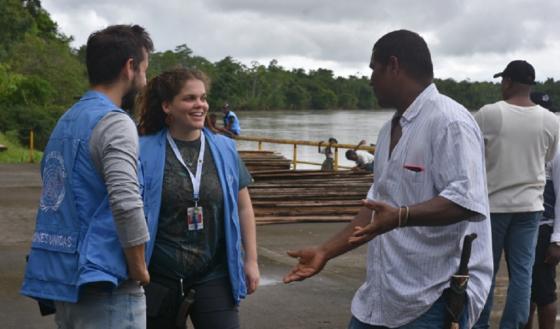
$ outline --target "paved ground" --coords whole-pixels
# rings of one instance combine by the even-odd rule
[[[285,250],[320,241],[344,224],[300,224],[259,227],[260,263],[262,274],[262,284],[256,293],[243,302],[241,308],[242,328],[342,328],[346,326],[350,315],[349,306],[354,291],[363,277],[363,264],[365,249],[357,250],[344,259],[333,262],[321,276],[309,281],[287,285],[281,284],[281,278],[294,264],[285,254]],[[52,317],[41,318],[33,301],[17,294],[21,284],[25,256],[29,248],[40,191],[40,178],[37,165],[0,165],[0,310],[0,328],[47,328],[54,328]]]
[[[329,263],[321,275],[303,282],[287,285],[280,282],[282,277],[295,263],[284,254],[286,250],[319,243],[343,226],[340,222],[328,224],[284,224],[258,227],[258,237],[260,264],[262,275],[261,285],[257,292],[242,303],[241,310],[242,328],[253,329],[263,329],[346,328],[350,314],[349,309],[352,296],[363,280],[364,272],[365,248],[361,248]],[[42,318],[39,314],[35,304],[31,299],[22,297],[17,293],[21,284],[25,255],[28,250],[33,229],[35,212],[40,193],[40,179],[37,165],[0,165],[0,328],[34,329],[39,328],[54,328],[52,317]],[[502,273],[498,279],[497,302],[496,308],[501,310],[507,279]],[[494,322],[500,313],[494,312]]]

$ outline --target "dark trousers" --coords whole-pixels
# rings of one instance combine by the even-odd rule
[[[556,291],[556,265],[552,265],[544,262],[550,242],[553,227],[545,224],[546,225],[540,225],[536,249],[535,260],[532,277],[531,300],[533,302],[538,306],[545,306],[553,303],[557,300]]]
[[[210,329],[214,328],[229,329],[240,329],[238,307],[233,300],[231,286],[227,277],[196,284],[191,287],[195,292],[194,303],[190,306],[189,315],[195,329]],[[185,329],[186,326],[177,326],[176,321],[179,308],[183,300],[180,289],[180,284],[156,279],[146,288],[146,296],[148,303],[147,329]],[[190,290],[185,287],[185,290]]]

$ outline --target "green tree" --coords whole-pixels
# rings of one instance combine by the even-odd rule
[[[26,143],[31,129],[35,130],[37,147],[43,147],[56,121],[61,114],[87,87],[84,66],[69,45],[71,39],[58,32],[57,24],[52,20],[47,12],[42,8],[39,0],[0,0],[3,13],[0,17],[0,93],[0,131],[5,132],[10,131],[21,139],[19,141]]]
[[[15,72],[28,76],[37,76],[48,82],[55,91],[53,97],[50,101],[54,104],[68,106],[87,89],[87,78],[85,68],[80,62],[77,56],[71,50],[67,42],[56,39],[44,39],[37,36],[27,35],[23,41],[14,46],[13,52],[20,54],[33,54],[33,56],[12,56],[8,63]]]
[[[305,109],[310,108],[311,101],[311,97],[306,89],[300,85],[294,83],[290,83],[286,88],[285,93],[287,107],[290,109]]]
[[[31,15],[22,5],[21,0],[0,0],[0,8],[2,8],[2,13],[0,16],[0,62],[7,58],[11,47],[18,42],[22,40],[26,33],[32,29],[34,23]]]
[[[223,59],[215,63],[211,78],[212,78],[212,85],[210,102],[211,108],[221,108],[224,103],[227,102],[236,106],[243,103],[244,97],[249,87],[249,83],[250,79],[248,75],[246,66],[235,60],[232,57],[228,56]]]

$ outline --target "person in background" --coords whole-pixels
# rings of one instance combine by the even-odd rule
[[[462,328],[470,328],[477,319],[486,299],[490,286],[492,271],[489,213],[484,166],[484,145],[480,131],[472,116],[462,105],[439,93],[433,82],[433,67],[428,46],[420,35],[412,31],[398,30],[384,35],[374,45],[370,65],[373,71],[370,83],[381,108],[396,108],[396,114],[380,130],[376,149],[375,180],[361,209],[352,222],[321,245],[288,252],[290,256],[298,259],[298,264],[284,278],[285,283],[306,279],[320,272],[330,260],[368,242],[366,281],[357,291],[352,302],[349,329],[379,329],[394,328],[409,329],[444,328],[447,317],[446,299],[441,295],[450,285],[452,276],[458,271],[463,238],[472,233],[479,235],[472,245],[472,253],[469,265],[470,275],[464,309],[458,317]]]
[[[226,129],[217,126],[217,115],[214,113],[210,113],[212,114],[207,115],[205,122],[205,127],[206,127],[215,133],[219,133],[231,138],[235,135]]]
[[[365,140],[361,140],[354,149],[348,150],[346,151],[345,155],[348,160],[354,161],[357,165],[352,170],[364,170],[369,172],[373,172],[374,166],[374,157],[371,153],[361,150],[357,150],[360,146],[365,144],[366,142]]]
[[[224,129],[233,134],[234,135],[240,135],[241,131],[239,120],[237,116],[234,112],[230,110],[230,107],[228,103],[225,103],[222,109],[222,112],[224,115],[223,121],[224,125]]]
[[[147,216],[157,228],[156,239],[148,244],[149,270],[152,281],[146,288],[148,321],[148,328],[159,329],[184,328],[187,314],[186,305],[191,304],[189,314],[196,329],[215,328],[239,328],[239,316],[238,305],[240,300],[257,289],[260,277],[257,260],[255,219],[247,185],[251,184],[251,176],[237,153],[235,141],[204,128],[205,119],[209,109],[207,101],[208,79],[200,70],[176,69],[162,73],[150,81],[139,101],[139,124],[142,165],[146,176],[144,196]]]
[[[328,143],[326,147],[322,149],[322,145],[325,143],[321,140],[318,145],[318,152],[325,155],[325,159],[322,164],[321,167],[321,171],[333,171],[334,169],[334,153],[332,149],[333,145],[338,143],[338,141],[333,137],[328,138]]]
[[[213,129],[218,129],[217,124],[217,115],[214,113],[212,113],[207,116],[207,126]]]
[[[546,184],[544,190],[544,213],[540,216],[539,230],[535,254],[535,261],[533,267],[531,293],[531,305],[529,315],[529,320],[524,329],[533,329],[533,319],[536,309],[538,314],[538,329],[551,329],[555,328],[556,317],[557,313],[556,292],[556,267],[560,259],[560,198],[556,198],[560,193],[560,147],[552,160],[546,164]],[[532,102],[552,111],[552,100],[548,94],[540,92],[532,92],[530,96]]]
[[[45,149],[42,164],[43,187],[32,244],[21,293],[40,300],[43,305],[54,300],[55,320],[59,329],[76,328],[146,328],[146,300],[142,286],[149,282],[144,248],[151,235],[148,230],[141,195],[141,176],[138,166],[138,133],[130,115],[121,109],[145,85],[149,51],[153,50],[152,40],[144,29],[137,25],[114,25],[93,33],[87,38],[86,61],[90,90],[60,118]]]
[[[546,180],[545,171],[545,164],[552,160],[557,151],[559,136],[559,122],[554,114],[531,101],[530,96],[531,88],[535,83],[535,70],[531,64],[523,60],[514,60],[508,64],[502,72],[494,74],[494,78],[501,77],[501,91],[503,100],[483,106],[474,116],[482,132],[485,144],[486,167],[491,217],[491,224],[494,271],[491,290],[483,312],[475,328],[480,329],[488,329],[493,300],[493,292],[503,250],[508,267],[509,280],[506,300],[500,323],[500,328],[523,328],[528,322],[530,303],[531,279],[540,214],[543,210],[543,193]]]

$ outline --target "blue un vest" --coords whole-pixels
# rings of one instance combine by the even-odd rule
[[[237,159],[238,155],[234,141],[226,137],[215,134],[204,128],[203,132],[210,147],[211,152],[218,174],[224,197],[224,226],[229,277],[231,283],[233,298],[237,303],[246,296],[246,283],[244,271],[243,256],[238,210],[239,172],[239,168]],[[145,186],[144,195],[144,210],[147,217],[150,232],[156,232],[161,204],[163,178],[165,165],[166,139],[166,128],[159,132],[151,135],[140,137],[140,152],[141,164],[144,171]],[[151,257],[156,239],[152,238],[148,244],[146,256]]]
[[[124,112],[115,105],[103,94],[93,91],[89,91],[61,117],[53,131],[46,147],[41,165],[43,188],[32,244],[21,293],[34,298],[60,301],[77,302],[81,285],[91,282],[107,281],[117,285],[128,277],[125,259],[116,231],[114,221],[108,200],[108,193],[103,180],[95,168],[89,152],[89,142],[94,126],[109,112]],[[140,185],[142,186],[142,176],[139,172]]]
[[[234,133],[235,135],[239,135],[241,130],[239,121],[236,115],[233,111],[229,111],[226,116],[225,114],[224,121],[224,126],[227,126],[229,122],[229,119],[232,118],[234,119],[231,128],[230,126],[230,131]]]

